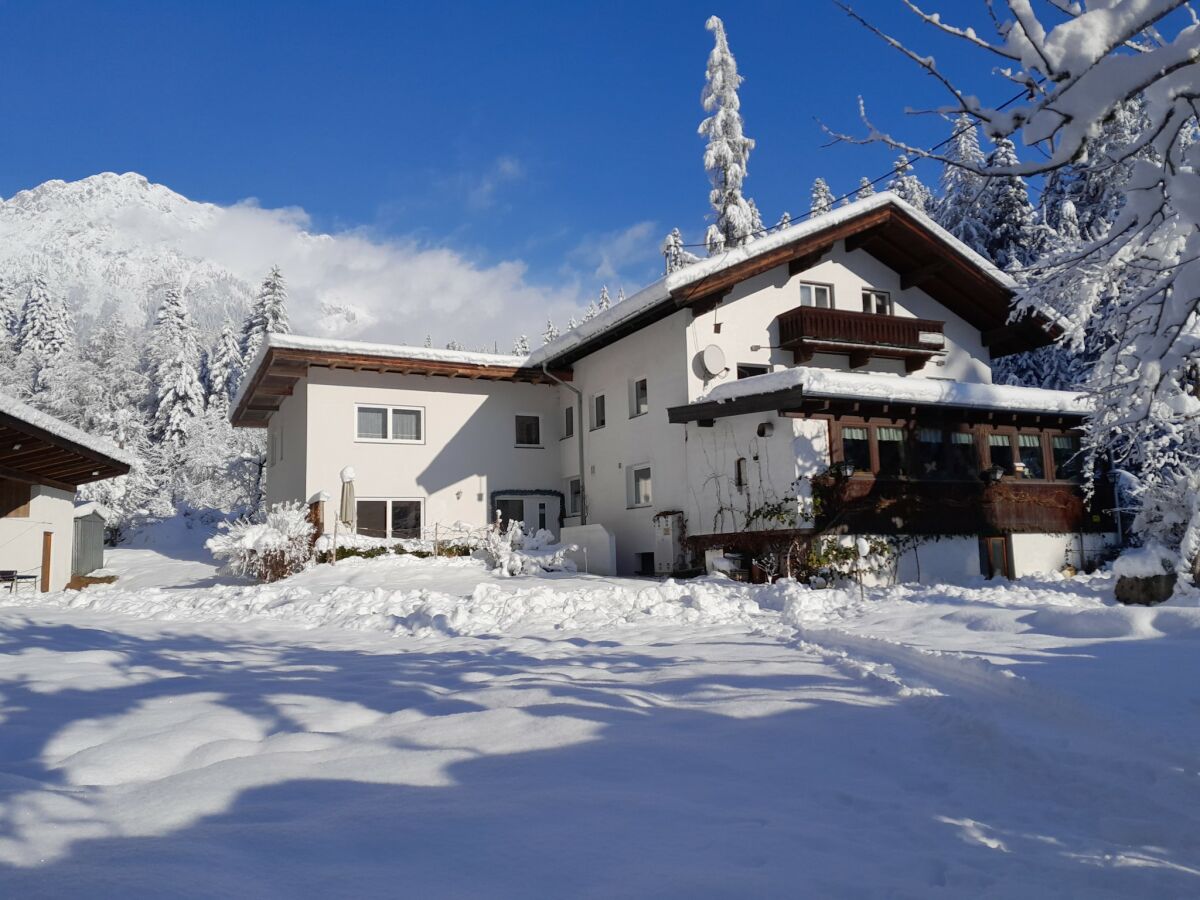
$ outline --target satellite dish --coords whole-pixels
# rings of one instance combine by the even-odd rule
[[[726,371],[726,365],[724,352],[718,345],[710,344],[701,352],[701,363],[704,370],[710,377],[714,377]]]

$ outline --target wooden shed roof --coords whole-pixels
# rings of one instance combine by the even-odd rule
[[[0,477],[30,483],[44,484],[73,492],[79,485],[126,474],[130,471],[131,457],[119,448],[10,398],[0,396]]]

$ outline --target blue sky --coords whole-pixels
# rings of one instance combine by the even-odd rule
[[[821,174],[840,192],[885,171],[894,155],[882,147],[830,147],[816,120],[853,130],[859,93],[879,121],[919,141],[934,142],[949,131],[940,119],[903,116],[903,109],[945,102],[936,84],[824,0],[726,4],[676,2],[523,4],[474,3],[113,2],[0,5],[6,42],[0,108],[8,135],[0,161],[0,191],[6,196],[54,177],[70,180],[105,170],[137,171],[192,198],[227,204],[253,197],[265,207],[301,207],[319,230],[365,229],[382,238],[403,237],[450,248],[481,265],[523,260],[531,283],[624,284],[629,291],[657,274],[659,238],[674,225],[696,240],[705,226],[707,183],[701,160],[699,99],[711,37],[703,25],[709,13],[723,16],[745,83],[741,93],[747,133],[758,141],[746,187],[767,217],[806,210],[811,179]],[[894,0],[858,0],[858,9],[938,55],[940,62],[961,74],[984,62],[915,22]]]

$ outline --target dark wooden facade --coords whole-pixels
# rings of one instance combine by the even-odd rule
[[[796,364],[806,364],[818,352],[849,354],[851,369],[866,365],[871,357],[903,359],[907,371],[915,371],[921,368],[936,354],[944,349],[944,321],[813,307],[799,307],[778,316],[779,347],[792,351]]]

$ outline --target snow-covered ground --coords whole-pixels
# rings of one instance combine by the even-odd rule
[[[857,592],[745,587],[717,580],[679,583],[560,575],[502,580],[471,560],[343,560],[270,587],[232,582],[173,539],[167,557],[150,546],[109,553],[119,582],[78,593],[0,597],[0,897],[100,897],[985,896],[1188,896],[1200,893],[1200,608],[1183,602],[1151,609],[1115,607],[1109,577],[950,587],[912,585]]]

